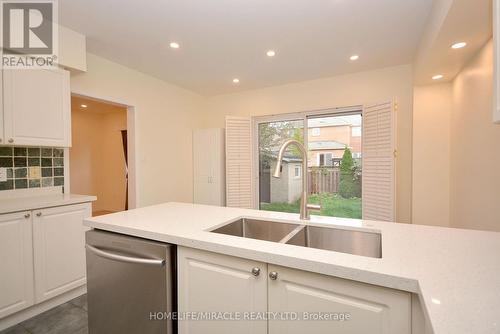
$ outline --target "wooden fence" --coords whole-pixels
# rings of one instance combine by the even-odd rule
[[[308,191],[310,194],[329,193],[338,193],[338,188],[340,173],[339,168],[323,167],[310,167],[308,170]]]

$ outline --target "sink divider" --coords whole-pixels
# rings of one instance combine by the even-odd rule
[[[305,225],[298,225],[295,229],[288,234],[277,243],[280,243],[285,244],[291,239],[305,228]]]

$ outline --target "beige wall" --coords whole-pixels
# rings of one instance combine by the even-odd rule
[[[127,126],[126,109],[112,112],[94,112],[84,109],[72,108],[72,146],[70,150],[70,179],[72,193],[96,195],[98,200],[93,203],[93,211],[120,211],[125,209],[126,185],[125,172],[125,161],[120,130],[125,130]]]
[[[396,217],[398,222],[411,222],[411,185],[412,115],[413,103],[412,66],[406,65],[372,71],[333,77],[238,93],[213,97],[208,100],[208,109],[205,115],[204,126],[209,127],[224,127],[224,120],[226,115],[257,116],[315,110],[317,109],[358,105],[397,98],[399,103],[397,133],[398,138],[397,143],[399,153],[397,163],[397,210]]]
[[[72,74],[71,81],[71,91],[84,95],[127,104],[135,107],[136,137],[137,197],[137,206],[143,206],[168,201],[180,201],[191,202],[193,197],[192,188],[192,128],[199,127],[202,113],[206,112],[205,98],[186,90],[118,64],[88,53],[87,58],[88,72]]]
[[[450,222],[450,133],[452,106],[452,83],[447,83],[427,86],[420,86],[414,88],[413,131],[413,199],[412,223],[424,225],[449,226]]]
[[[100,123],[101,115],[94,113],[88,113],[72,111],[72,145],[69,156],[70,162],[70,185],[72,193],[91,195],[96,195],[98,192],[98,177],[97,175],[99,158],[98,153],[100,144],[97,134],[100,128],[95,126]],[[98,210],[100,204],[93,202],[93,211]]]
[[[500,215],[499,211],[500,197],[500,125],[492,123],[493,79],[493,44],[491,40],[482,50],[461,72],[454,81],[453,88],[453,111],[451,125],[451,225],[455,227],[500,231]]]

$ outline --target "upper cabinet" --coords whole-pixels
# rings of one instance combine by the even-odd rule
[[[69,72],[61,69],[36,69],[32,70],[3,70],[3,125],[0,130],[2,145],[44,146],[61,147],[71,147],[71,131],[70,80]]]

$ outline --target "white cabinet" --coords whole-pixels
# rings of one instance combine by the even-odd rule
[[[180,313],[187,312],[229,312],[226,316],[233,316],[267,311],[267,264],[188,248],[178,247],[178,309]],[[245,321],[242,316],[241,320],[179,321],[179,334],[224,334],[254,334],[267,333],[267,321]]]
[[[85,237],[85,231],[89,229],[83,226],[83,219],[91,216],[91,203],[84,203],[37,210],[5,214],[0,214],[0,319],[73,289],[86,284]]]
[[[1,266],[0,283],[0,319],[27,307],[34,303],[33,279],[33,260],[32,229],[31,216],[30,212],[21,212],[17,213],[0,215],[0,262]]]
[[[411,334],[411,293],[404,292],[338,278],[209,252],[178,247],[178,296],[179,312],[228,312],[234,316],[240,315],[245,320],[245,314],[253,314],[258,316],[260,312],[268,312],[269,321],[179,321],[179,334],[208,333],[262,333],[277,334],[312,333],[317,334],[328,333],[357,334],[362,333],[385,334]],[[330,317],[331,320],[318,320],[317,316]],[[252,275],[253,268],[259,272],[257,276]]]
[[[225,179],[224,136],[224,129],[206,129],[194,130],[193,135],[193,143],[194,203],[223,206],[225,205]]]
[[[384,334],[400,334],[411,333],[411,294],[404,292],[333,277],[273,265],[269,265],[269,273],[276,273],[277,278],[269,281],[269,312],[289,312],[300,316],[307,315],[312,319],[317,316],[329,316],[336,320],[298,321],[269,321],[269,334],[288,334],[303,333],[328,334],[332,333],[355,334],[361,333]],[[341,317],[349,315],[349,319]]]
[[[84,284],[86,275],[85,262],[85,231],[89,229],[83,226],[83,219],[91,216],[91,207],[89,203],[76,205],[64,206],[33,211],[33,236],[35,271],[35,297],[37,303],[46,300]]]
[[[37,70],[3,70],[3,108],[2,145],[13,145],[67,147],[71,146],[71,132],[70,79],[69,72],[61,69]]]

